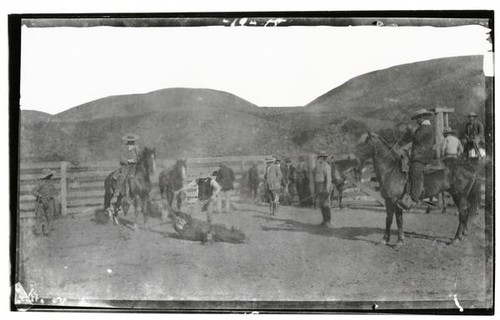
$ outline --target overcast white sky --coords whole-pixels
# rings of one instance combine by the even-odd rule
[[[488,28],[477,26],[444,28],[424,27],[285,27],[264,28],[250,27],[149,28],[122,28],[104,27],[82,28],[22,28],[21,108],[39,110],[53,114],[96,99],[112,95],[142,93],[173,87],[210,88],[230,92],[260,106],[293,106],[304,105],[326,92],[360,74],[401,64],[452,56],[483,54],[491,49],[487,39]]]

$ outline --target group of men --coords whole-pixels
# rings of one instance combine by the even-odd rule
[[[279,170],[274,175],[280,174],[280,178],[276,177],[271,174],[271,177],[276,180],[280,180],[280,192],[279,203],[283,205],[291,205],[297,196],[300,206],[311,206],[313,202],[309,183],[310,179],[309,170],[304,156],[298,156],[298,164],[293,164],[291,158],[286,157],[283,166],[280,160],[272,157],[266,159],[266,165],[274,163]],[[251,197],[257,202],[263,196],[266,200],[269,194],[265,193],[266,184],[264,180],[261,176],[258,169],[257,164],[252,162],[250,168],[246,174],[246,181]],[[275,187],[278,190],[278,182],[274,181]]]
[[[269,199],[271,215],[276,215],[280,204],[291,204],[297,194],[300,206],[311,206],[315,198],[323,216],[322,226],[329,226],[331,221],[330,202],[330,196],[333,189],[332,178],[332,166],[326,161],[329,157],[326,152],[320,151],[317,156],[317,160],[314,172],[311,172],[304,156],[299,156],[297,165],[293,165],[290,158],[285,158],[285,164],[281,166],[281,161],[272,157],[266,158],[266,166],[263,182],[260,178],[257,165],[253,164],[248,173],[248,183],[254,200],[258,197],[259,186],[262,182]],[[429,119],[433,113],[425,109],[421,109],[410,118],[416,121],[417,127],[407,126],[407,133],[411,138],[412,143],[410,155],[409,182],[408,191],[397,203],[400,208],[406,210],[410,209],[418,203],[423,193],[424,176],[425,166],[436,158],[435,130]],[[437,146],[439,155],[448,164],[461,157],[470,160],[478,159],[484,156],[484,150],[481,146],[484,142],[484,129],[476,114],[471,111],[463,135],[463,139],[459,140],[455,135],[455,131],[449,127],[444,129],[443,133],[444,137],[442,145]],[[216,203],[216,212],[229,212],[231,208],[231,195],[234,189],[235,176],[233,171],[226,163],[222,163],[219,170],[213,172],[208,179],[208,196],[199,194],[199,199],[206,210],[209,203]],[[39,183],[32,192],[36,199],[36,213],[37,225],[44,227],[49,225],[56,215],[58,207],[56,190],[52,179],[54,172],[48,171],[43,173]],[[127,194],[127,176],[133,174],[134,168],[138,161],[139,150],[137,142],[140,138],[136,135],[127,135],[123,137],[125,149],[120,160],[121,167],[116,176],[117,186],[123,194]],[[310,186],[310,177],[313,178],[314,191]],[[224,211],[222,207],[223,199],[225,202]],[[46,227],[42,233],[48,232]]]
[[[404,210],[409,210],[418,204],[424,192],[424,176],[426,165],[430,164],[437,157],[442,158],[444,163],[450,166],[454,164],[460,157],[470,161],[475,161],[480,159],[486,155],[481,145],[484,141],[484,128],[481,122],[477,118],[477,114],[473,112],[468,114],[468,121],[465,127],[462,142],[454,135],[455,131],[449,127],[445,128],[443,132],[444,138],[442,144],[436,146],[435,141],[436,141],[435,130],[428,118],[435,113],[422,109],[414,114],[411,119],[416,121],[417,126],[408,126],[406,134],[411,137],[411,143],[409,177],[409,182],[407,192],[397,201],[397,205]]]
[[[298,195],[299,205],[304,206],[311,206],[315,197],[317,200],[317,205],[321,210],[323,217],[322,225],[329,226],[331,218],[330,205],[330,196],[333,189],[331,164],[326,161],[330,157],[325,151],[318,152],[316,165],[312,175],[314,183],[314,194],[310,186],[310,172],[303,156],[298,157],[299,162],[297,166],[291,165],[291,158],[286,158],[284,167],[281,165],[280,161],[272,157],[266,158],[266,167],[264,175],[263,183],[269,201],[270,215],[276,216],[280,204],[291,204],[296,193]],[[256,170],[256,165],[250,169],[252,173],[247,176],[257,177]]]

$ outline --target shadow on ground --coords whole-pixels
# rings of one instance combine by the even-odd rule
[[[369,227],[343,227],[335,228],[335,226],[328,228],[314,224],[305,223],[289,219],[283,219],[267,216],[254,216],[271,222],[280,222],[280,225],[275,227],[262,226],[262,231],[278,231],[301,232],[306,232],[315,235],[334,237],[344,240],[361,241],[373,244],[380,244],[385,230],[381,228]],[[409,238],[422,239],[434,242],[434,241],[442,243],[449,244],[450,238],[438,236],[434,236],[415,233],[417,232],[405,232],[405,237]],[[378,235],[381,241],[375,241],[366,238],[372,235]],[[391,230],[391,238],[397,237],[397,230]]]

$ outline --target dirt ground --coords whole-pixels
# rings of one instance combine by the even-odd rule
[[[130,227],[100,223],[89,213],[62,218],[55,223],[53,232],[48,237],[34,237],[28,223],[24,221],[21,241],[23,285],[32,295],[42,298],[90,301],[94,299],[145,300],[310,301],[453,301],[454,297],[466,307],[487,307],[489,299],[485,292],[491,283],[485,276],[485,246],[483,213],[473,220],[470,237],[457,245],[448,245],[456,230],[458,219],[451,209],[447,214],[418,212],[405,214],[405,246],[395,248],[396,226],[394,221],[391,246],[381,244],[385,221],[384,207],[365,207],[352,205],[342,210],[333,208],[332,227],[327,229],[316,226],[322,221],[319,210],[281,206],[277,217],[270,216],[266,205],[240,204],[239,210],[226,214],[214,214],[214,222],[236,227],[244,231],[248,239],[245,244],[216,243],[209,245],[178,239],[170,222],[161,223],[159,219],[151,219],[152,230],[141,227],[135,233]],[[193,215],[201,219],[207,218],[195,209]]]

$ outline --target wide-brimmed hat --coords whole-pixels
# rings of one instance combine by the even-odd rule
[[[287,157],[286,159],[285,157],[285,162],[287,163],[291,163],[292,162],[291,158]]]
[[[413,120],[419,117],[424,116],[431,116],[433,113],[424,108],[425,109],[421,109],[416,112],[415,113],[411,118],[411,120]]]
[[[129,142],[134,142],[140,139],[139,135],[133,134],[128,134],[122,137],[123,142],[124,141]]]
[[[450,127],[447,127],[443,130],[443,134],[455,133],[455,130]]]
[[[274,157],[270,156],[268,157],[266,157],[265,160],[266,163],[273,162],[277,161],[276,160]]]
[[[325,151],[319,151],[317,157],[318,158],[322,158],[322,157],[326,158],[330,155]]]
[[[56,173],[52,170],[48,169],[44,169],[42,172],[41,177],[40,175],[40,180],[42,180],[54,175]]]
[[[470,117],[477,117],[477,114],[475,112],[471,112],[467,115]]]

